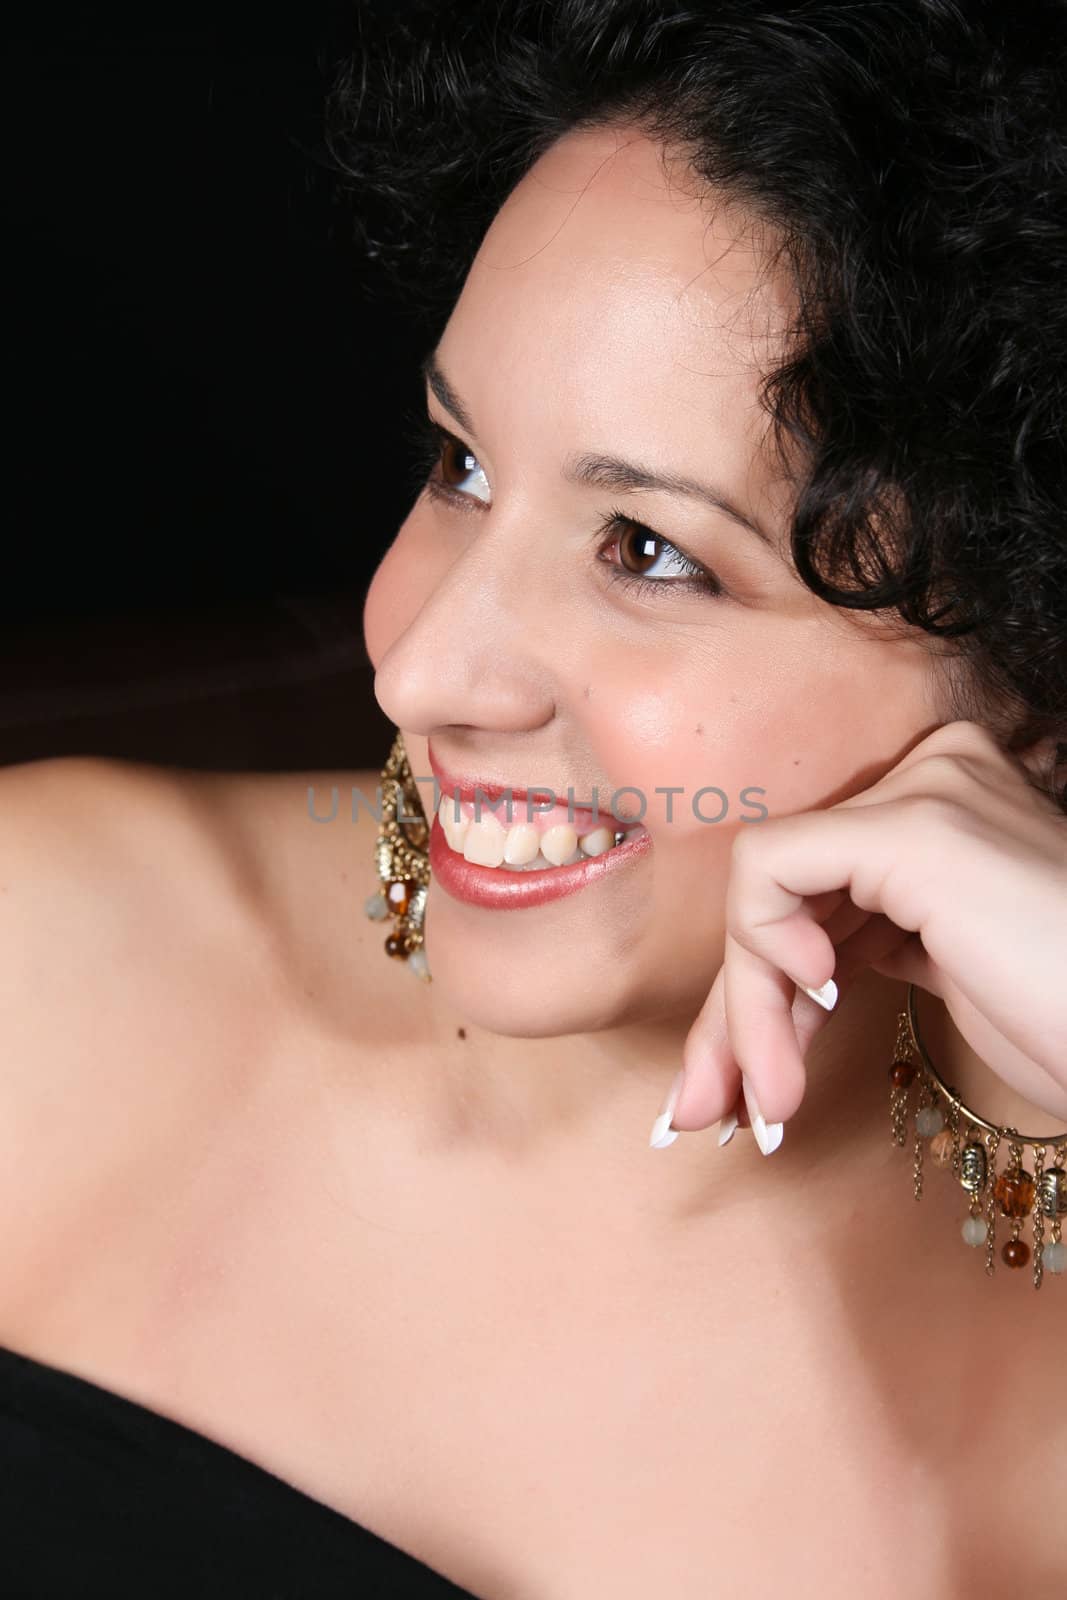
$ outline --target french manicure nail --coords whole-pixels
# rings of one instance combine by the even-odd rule
[[[720,1120],[718,1135],[718,1144],[720,1148],[731,1140],[738,1126],[738,1116],[734,1113],[730,1113]]]
[[[838,1000],[838,991],[835,981],[831,978],[819,988],[812,988],[802,984],[797,986],[827,1010],[832,1010]]]
[[[778,1148],[784,1136],[784,1125],[780,1123],[767,1124],[761,1113],[752,1088],[746,1076],[742,1073],[742,1084],[745,1101],[755,1138],[763,1155],[768,1156]]]
[[[684,1079],[684,1067],[676,1075],[660,1111],[653,1124],[649,1143],[652,1148],[667,1148],[678,1136],[678,1131],[670,1128],[671,1118],[678,1100]]]

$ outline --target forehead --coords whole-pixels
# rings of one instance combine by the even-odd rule
[[[496,214],[480,246],[455,312],[460,321],[466,301],[477,301],[477,313],[515,321],[518,338],[536,328],[543,341],[554,334],[583,348],[598,347],[600,359],[651,345],[672,361],[691,366],[733,355],[732,365],[765,366],[778,355],[792,299],[782,271],[768,271],[766,245],[773,236],[750,212],[698,181],[682,157],[630,124],[615,124],[604,128],[576,130],[563,136],[525,173]]]
[[[617,124],[562,136],[524,175],[498,211],[478,252],[441,341],[443,364],[469,403],[483,445],[493,446],[488,423],[502,436],[519,428],[527,453],[542,445],[557,458],[573,447],[662,453],[664,465],[696,471],[714,438],[716,460],[741,491],[768,423],[756,396],[760,377],[778,358],[792,300],[781,273],[767,268],[769,234],[751,214],[695,181],[685,162],[634,126]]]

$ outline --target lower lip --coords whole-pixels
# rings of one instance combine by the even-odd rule
[[[429,844],[429,861],[432,875],[452,898],[488,909],[515,909],[535,906],[573,894],[613,872],[624,868],[651,847],[652,839],[646,831],[636,832],[628,842],[613,846],[600,855],[568,865],[531,872],[512,872],[505,868],[488,868],[471,863],[447,845],[439,817],[434,815]]]

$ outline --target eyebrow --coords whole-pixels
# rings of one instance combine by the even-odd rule
[[[611,455],[596,453],[586,453],[567,459],[563,471],[564,480],[575,484],[621,491],[659,491],[698,500],[731,518],[734,522],[752,532],[771,550],[777,549],[769,534],[752,517],[745,515],[721,490],[683,474],[655,471],[640,464]],[[422,376],[439,402],[468,434],[476,436],[477,430],[468,409],[443,372],[434,351],[420,364]]]

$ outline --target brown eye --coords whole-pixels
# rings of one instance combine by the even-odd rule
[[[627,570],[644,576],[661,556],[663,548],[672,548],[665,539],[638,524],[628,523],[618,535],[618,547],[623,564]]]
[[[429,467],[431,475],[425,486],[437,496],[486,501],[487,497],[476,490],[472,492],[465,480],[480,477],[483,487],[488,487],[484,472],[475,456],[463,442],[430,418],[425,418],[422,442],[422,460],[424,469]]]
[[[440,454],[442,480],[450,487],[457,488],[462,487],[462,479],[471,472],[478,470],[476,459],[470,451],[458,441],[447,435],[442,435],[440,440],[441,456]],[[456,478],[456,482],[451,478],[454,471]]]
[[[718,595],[722,593],[722,586],[711,571],[693,560],[653,529],[626,516],[616,508],[602,524],[601,532],[612,535],[599,558],[607,561],[613,579],[648,589],[689,589],[694,592]]]

